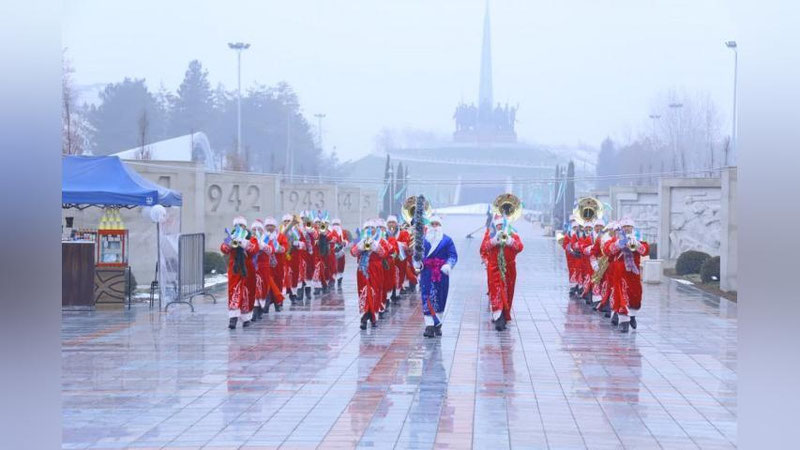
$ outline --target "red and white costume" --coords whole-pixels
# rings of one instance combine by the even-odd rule
[[[356,275],[359,309],[362,319],[362,329],[368,319],[374,326],[376,322],[376,314],[381,310],[382,304],[381,293],[383,289],[382,280],[380,274],[382,270],[382,262],[385,249],[374,240],[375,227],[374,221],[367,221],[364,225],[361,240],[350,248],[350,254],[356,258]]]
[[[398,221],[396,216],[391,215],[387,219],[387,227],[389,231],[389,237],[394,240],[394,244],[396,248],[396,253],[394,258],[393,271],[393,280],[394,282],[393,289],[397,290],[401,290],[404,284],[406,277],[408,261],[410,260],[410,251],[409,247],[411,239],[410,234],[405,230],[398,228]]]
[[[335,254],[335,262],[334,279],[338,282],[342,280],[345,269],[345,254],[350,244],[349,238],[346,231],[342,228],[340,219],[333,219],[332,224],[332,230],[336,237]]]
[[[494,236],[490,229],[486,230],[480,249],[481,257],[485,260],[489,286],[489,297],[492,319],[496,320],[502,315],[506,321],[510,321],[516,280],[516,255],[524,249],[523,243],[517,233],[509,233],[507,241],[501,241],[500,231],[495,230]],[[503,217],[496,217],[493,222],[494,227],[503,224]]]
[[[253,262],[253,257],[258,251],[258,243],[255,237],[248,233],[249,238],[237,239],[238,247],[234,247],[232,242],[227,239],[221,244],[220,251],[229,256],[227,273],[228,279],[228,313],[230,319],[239,318],[244,322],[249,322],[252,317],[252,312],[255,300],[255,268]],[[240,227],[246,230],[247,222],[243,217],[236,217],[233,223],[235,228]]]
[[[641,307],[642,291],[640,268],[641,257],[649,254],[649,243],[642,241],[638,241],[631,235],[626,235],[622,229],[604,244],[604,252],[609,256],[611,273],[608,274],[608,281],[611,288],[611,309],[618,314],[620,326],[627,323]],[[627,227],[633,227],[633,221],[629,219],[622,219],[619,224],[620,228]],[[628,246],[633,243],[633,250]]]
[[[285,281],[286,259],[286,252],[288,245],[287,237],[283,234],[278,232],[276,219],[268,217],[263,221],[267,230],[265,240],[270,250],[269,265],[271,279],[274,285],[270,292],[270,297],[277,307],[281,307],[284,299],[283,293]]]

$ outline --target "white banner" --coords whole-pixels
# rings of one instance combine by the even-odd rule
[[[165,220],[158,226],[159,232],[159,273],[158,280],[162,305],[166,305],[171,302],[178,300],[178,285],[179,255],[178,255],[180,231],[180,208],[176,207],[166,208],[168,214]]]

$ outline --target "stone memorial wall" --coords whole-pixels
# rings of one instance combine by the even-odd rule
[[[659,234],[659,255],[665,262],[666,267],[673,267],[679,255],[688,250],[702,251],[714,256],[720,255],[721,245],[721,184],[719,178],[670,178],[661,180],[659,186],[659,199],[661,211]]]
[[[219,246],[225,236],[225,228],[230,228],[232,219],[240,214],[250,222],[257,218],[272,216],[279,220],[285,212],[297,212],[303,210],[328,210],[331,218],[340,217],[344,227],[353,230],[361,225],[366,218],[376,216],[378,212],[378,190],[328,184],[282,183],[279,176],[266,174],[205,172],[203,166],[193,163],[158,161],[124,161],[128,165],[144,177],[161,185],[183,193],[183,204],[182,208],[167,208],[170,214],[181,214],[181,232],[186,233],[206,233],[206,251],[219,251]],[[130,235],[129,263],[139,284],[147,284],[153,279],[156,260],[156,236],[155,225],[147,218],[143,217],[141,208],[120,211]],[[82,211],[75,209],[62,210],[62,217],[74,217],[74,228],[96,228],[103,212],[98,208],[89,208]]]

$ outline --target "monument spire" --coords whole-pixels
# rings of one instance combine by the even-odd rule
[[[481,61],[479,94],[479,108],[487,104],[490,109],[493,105],[492,74],[491,53],[490,18],[489,0],[487,0],[486,4],[484,20]]]

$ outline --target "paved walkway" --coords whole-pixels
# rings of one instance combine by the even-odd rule
[[[132,311],[65,312],[63,316],[63,439],[65,448],[179,447],[186,448],[471,448],[726,448],[735,447],[737,332],[736,305],[671,281],[646,288],[638,329],[625,336],[582,304],[568,299],[563,254],[549,238],[526,236],[526,251],[520,255],[515,321],[504,334],[490,327],[484,276],[477,253],[478,242],[461,239],[475,225],[463,219],[445,225],[456,240],[461,260],[453,275],[449,310],[442,339],[423,339],[423,325],[416,298],[404,299],[375,330],[359,331],[353,276],[346,277],[344,291],[275,313],[248,329],[228,330],[225,305],[199,301],[195,314],[180,305],[165,315],[137,305]]]

